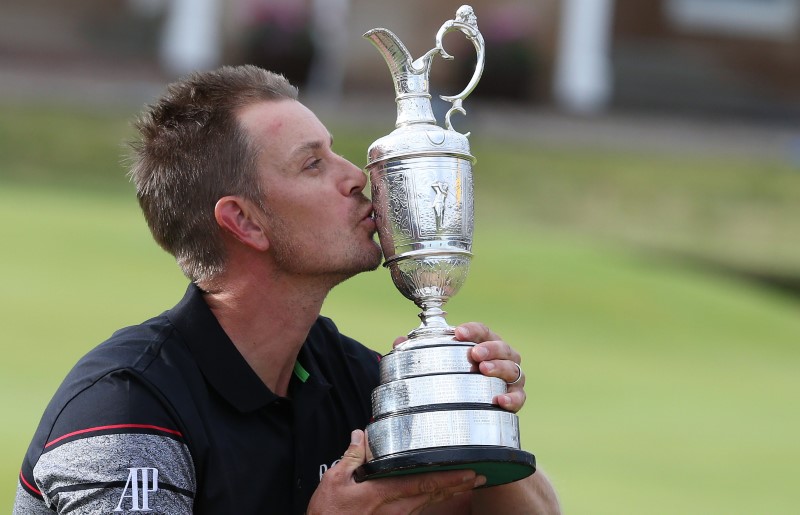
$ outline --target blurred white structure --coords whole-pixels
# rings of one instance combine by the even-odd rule
[[[164,70],[174,75],[183,75],[193,71],[213,68],[219,64],[221,57],[221,33],[220,20],[221,16],[219,0],[169,0],[167,15],[159,57]]]
[[[614,0],[564,0],[562,9],[554,79],[554,97],[559,106],[569,112],[584,114],[596,113],[606,108],[611,98],[612,90],[612,77],[610,61],[611,26],[614,4]]]
[[[677,27],[683,30],[730,35],[737,37],[751,37],[778,40],[790,40],[796,36],[800,19],[800,3],[796,0],[739,0],[735,1],[725,0],[668,0],[664,5],[664,11],[668,19]]]
[[[348,21],[350,17],[350,0],[312,0],[312,38],[314,46],[314,54],[307,86],[309,94],[331,101],[340,99],[344,82],[346,65],[348,36]]]

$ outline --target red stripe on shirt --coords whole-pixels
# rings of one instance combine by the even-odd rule
[[[42,495],[41,491],[36,488],[30,483],[26,480],[21,470],[20,471],[20,479],[24,484],[24,485],[37,494],[37,495],[42,496]]]
[[[116,425],[111,425],[101,426],[79,430],[67,434],[53,440],[45,444],[45,448],[49,447],[60,441],[76,435],[100,431],[116,429],[123,429],[127,428],[134,429],[151,429],[176,435],[182,438],[183,434],[178,431],[153,425],[139,424],[118,424]]]

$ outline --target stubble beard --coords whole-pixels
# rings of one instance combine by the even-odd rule
[[[326,252],[324,248],[312,250],[305,247],[302,243],[297,241],[297,235],[281,221],[273,217],[271,224],[273,231],[270,252],[276,264],[280,270],[290,275],[317,277],[321,280],[329,283],[331,288],[337,284],[363,272],[372,271],[378,268],[382,260],[382,253],[379,246],[374,240],[374,235],[369,246],[353,239],[342,250],[341,243],[330,245],[341,250],[338,256],[332,256]],[[353,238],[349,235],[340,237],[342,239]]]

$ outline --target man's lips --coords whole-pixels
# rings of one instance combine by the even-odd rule
[[[363,215],[359,221],[359,225],[364,225],[368,228],[370,232],[376,231],[377,228],[375,220],[375,213],[373,208],[371,204],[370,204],[368,209],[363,213]]]
[[[362,222],[364,220],[371,220],[374,222],[375,218],[375,214],[374,209],[371,204],[369,207],[362,218]]]

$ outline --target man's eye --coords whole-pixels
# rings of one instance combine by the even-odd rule
[[[313,160],[306,166],[306,169],[317,169],[319,168],[322,161],[322,159],[318,158]]]

